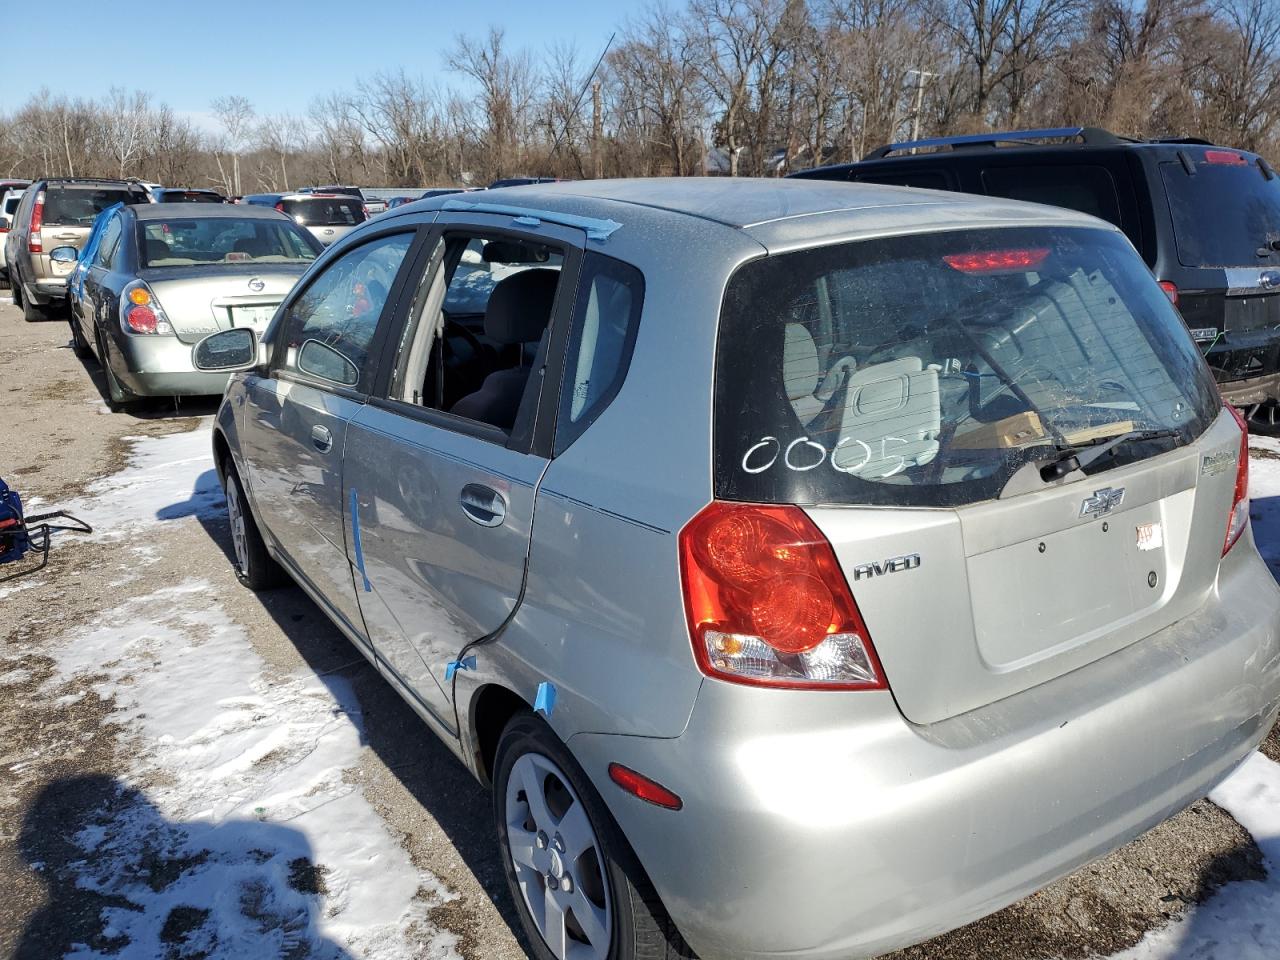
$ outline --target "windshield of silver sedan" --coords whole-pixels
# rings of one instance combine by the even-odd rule
[[[171,220],[149,220],[139,225],[139,250],[142,266],[148,268],[210,266],[232,263],[306,263],[315,259],[317,251],[310,239],[292,223],[264,219],[206,218],[186,218]]]

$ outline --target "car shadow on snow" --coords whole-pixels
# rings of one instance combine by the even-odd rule
[[[44,906],[30,918],[12,955],[13,960],[41,960],[87,949],[95,954],[187,960],[209,956],[303,956],[324,960],[348,960],[348,952],[317,934],[326,891],[324,870],[313,863],[309,842],[301,832],[282,825],[249,820],[175,822],[166,819],[143,793],[104,773],[62,777],[44,787],[26,812],[18,839],[19,853],[47,888]]]
[[[372,749],[417,803],[433,819],[495,907],[513,937],[528,951],[506,883],[491,814],[492,795],[484,789],[400,696],[300,588],[292,584],[255,595],[258,601],[321,681],[340,675],[354,687],[360,705],[362,742]],[[435,921],[460,937],[459,949],[466,957],[473,931],[465,901],[452,901],[437,909],[444,912]],[[200,513],[196,516],[231,566],[234,554],[226,514]],[[411,851],[421,839],[414,830],[407,844]]]

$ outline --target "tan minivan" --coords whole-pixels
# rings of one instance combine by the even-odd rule
[[[50,309],[65,304],[67,278],[74,264],[50,261],[49,252],[57,247],[70,246],[81,249],[86,241],[94,221],[101,211],[118,203],[149,203],[150,198],[142,184],[134,181],[72,178],[53,178],[37,181],[26,189],[5,242],[5,257],[10,278],[13,304],[23,307],[25,320],[32,321],[47,319]]]

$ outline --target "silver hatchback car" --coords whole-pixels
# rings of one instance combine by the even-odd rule
[[[216,420],[214,451],[225,485],[240,580],[261,589],[288,572],[494,794],[493,820],[516,908],[538,958],[851,958],[883,953],[986,915],[1134,837],[1207,793],[1250,753],[1274,723],[1280,698],[1280,597],[1249,530],[1246,437],[1174,309],[1121,233],[1098,220],[1064,210],[948,193],[804,181],[650,180],[568,183],[511,189],[489,202],[446,197],[394,210],[330,247],[287,298],[260,345],[251,329],[219,332],[194,348],[198,367],[236,371]]]

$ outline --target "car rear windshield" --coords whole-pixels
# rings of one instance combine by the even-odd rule
[[[305,263],[315,259],[317,252],[314,242],[293,224],[279,220],[187,217],[168,220],[147,220],[139,225],[139,243],[144,268],[211,266],[229,263]]]
[[[1235,151],[1208,148],[1191,151],[1194,174],[1189,174],[1181,161],[1162,162],[1160,168],[1171,213],[1179,262],[1185,266],[1254,266],[1280,263],[1280,252],[1268,249],[1268,242],[1280,239],[1280,176],[1267,179],[1258,165]]]
[[[90,226],[101,211],[118,203],[132,204],[147,202],[145,195],[139,191],[132,191],[126,188],[105,188],[65,187],[52,184],[46,187],[43,220],[43,225]]]
[[[325,198],[286,199],[282,201],[283,210],[301,224],[308,226],[337,226],[354,225],[364,221],[365,218],[360,198],[343,197]]]
[[[1171,436],[1120,444],[1086,469],[1091,473],[1166,451],[1201,434],[1221,409],[1214,385],[1183,323],[1128,242],[1113,232],[1086,228],[1015,228],[878,239],[778,255],[747,263],[730,280],[723,305],[716,361],[714,443],[716,497],[760,502],[957,506],[997,497],[1022,465],[1055,459],[1062,450],[1133,431],[1171,431]]]

